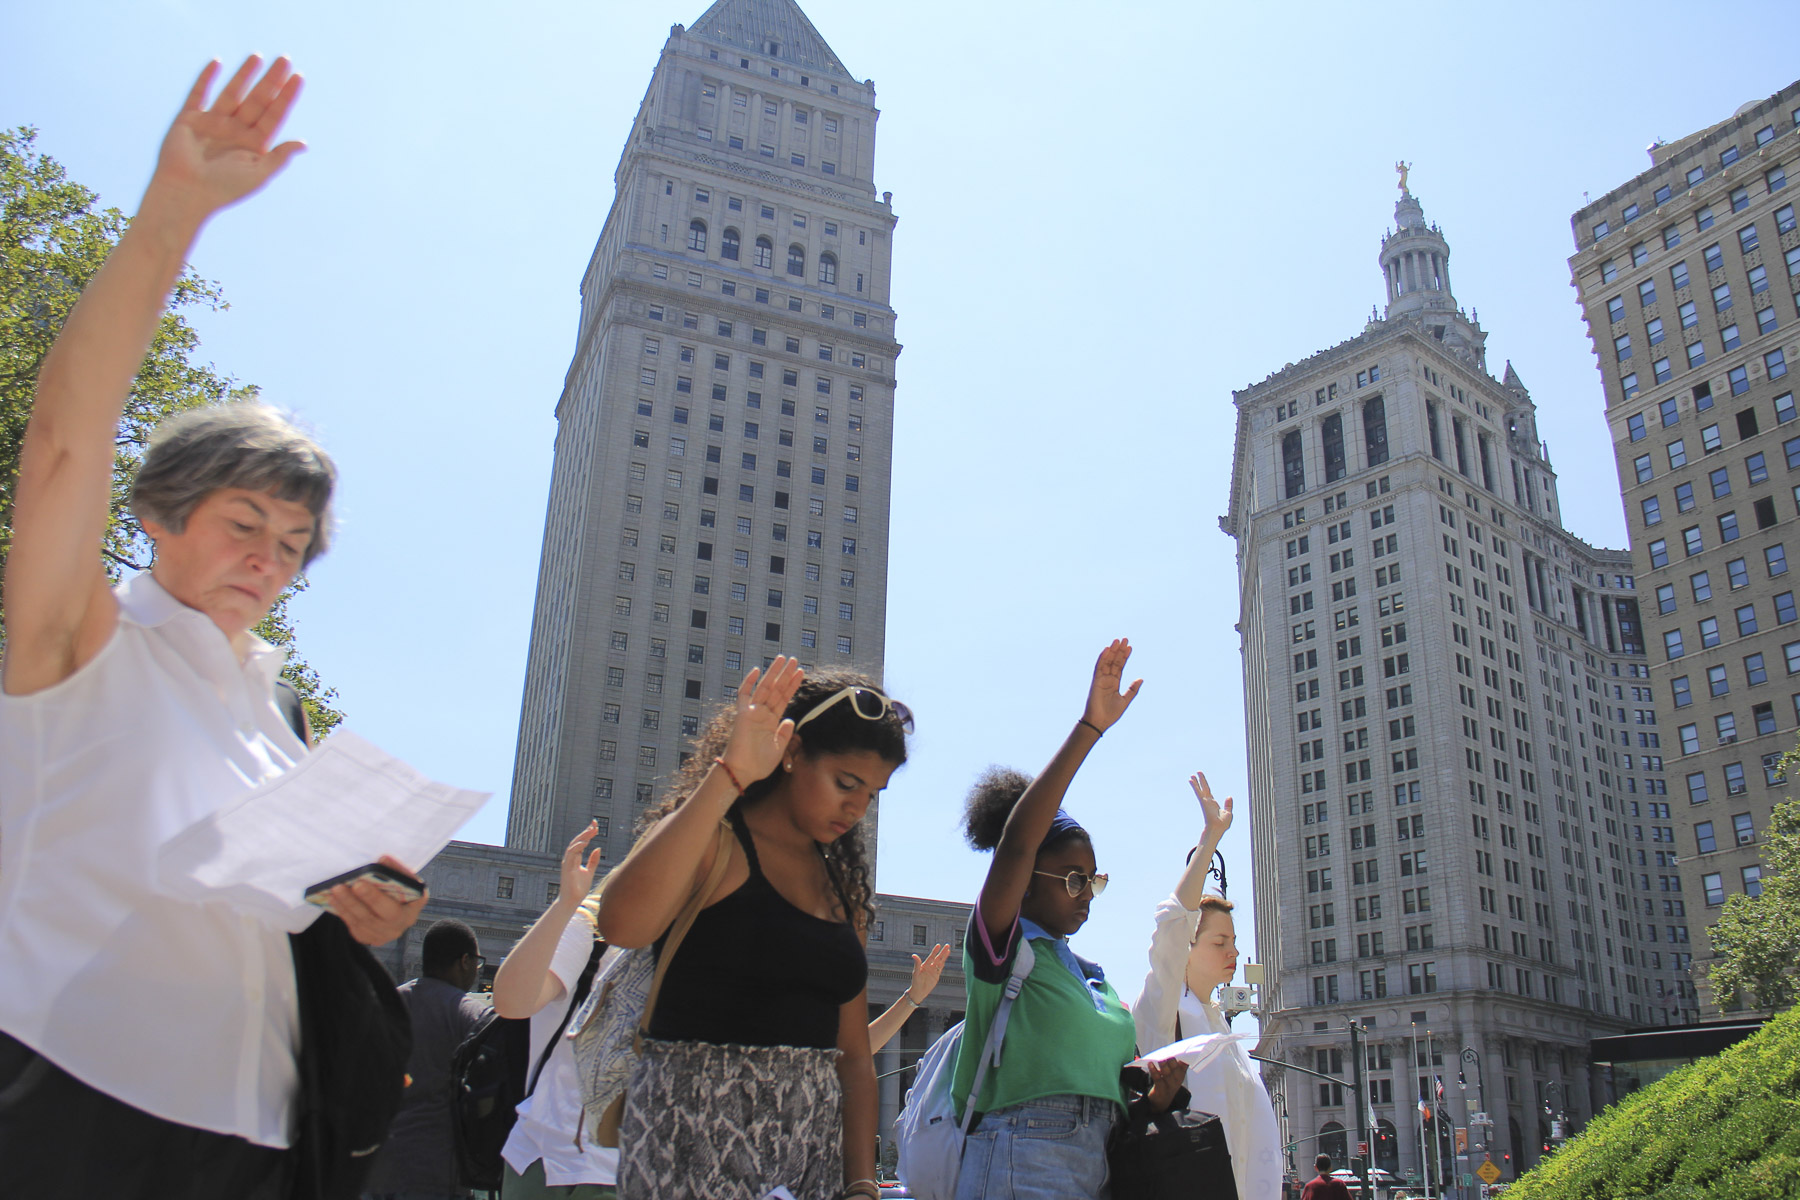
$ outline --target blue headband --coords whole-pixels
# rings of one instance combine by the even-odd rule
[[[1077,834],[1091,841],[1085,828],[1064,810],[1059,808],[1053,818],[1046,836],[1040,844],[1040,849],[1070,834]]]

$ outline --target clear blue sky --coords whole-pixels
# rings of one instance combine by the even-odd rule
[[[1234,389],[1358,332],[1381,291],[1375,255],[1395,198],[1394,160],[1412,161],[1411,187],[1452,242],[1455,292],[1489,330],[1494,372],[1510,357],[1536,398],[1572,529],[1602,546],[1625,537],[1596,368],[1568,281],[1569,213],[1648,166],[1644,145],[1708,125],[1793,80],[1800,9],[1791,3],[1523,5],[1081,5],[814,0],[803,6],[844,63],[879,87],[878,187],[894,192],[899,357],[887,667],[889,687],[919,712],[919,736],[883,807],[880,884],[888,892],[970,899],[985,865],[954,832],[966,785],[990,761],[1036,770],[1077,715],[1092,657],[1109,636],[1132,636],[1145,692],[1078,779],[1069,806],[1091,826],[1113,884],[1078,943],[1135,993],[1154,900],[1171,886],[1198,825],[1184,777],[1205,767],[1219,795],[1245,793],[1234,549],[1215,522],[1228,503]],[[168,118],[205,59],[288,52],[309,79],[289,130],[312,145],[281,180],[206,231],[194,265],[223,284],[233,310],[201,320],[204,356],[310,420],[343,466],[341,538],[295,609],[303,653],[337,687],[354,728],[438,777],[497,794],[464,835],[502,840],[558,396],[573,346],[578,282],[608,209],[619,150],[670,25],[695,19],[705,4],[99,3],[65,0],[10,9],[0,44],[0,123],[38,125],[41,146],[112,205],[134,207]],[[1226,841],[1235,900],[1250,900],[1248,817]]]

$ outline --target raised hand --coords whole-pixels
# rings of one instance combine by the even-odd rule
[[[301,89],[302,80],[285,57],[279,58],[257,79],[262,60],[254,55],[247,58],[209,107],[205,98],[221,67],[217,61],[208,64],[195,83],[162,144],[151,192],[161,192],[199,220],[257,191],[305,146],[298,140],[270,145]]]
[[[1082,719],[1103,732],[1116,723],[1133,701],[1143,682],[1141,678],[1132,682],[1127,689],[1120,690],[1124,669],[1132,650],[1128,640],[1121,638],[1113,641],[1099,654]]]
[[[1203,772],[1197,772],[1188,780],[1202,807],[1205,837],[1211,840],[1215,845],[1232,823],[1233,817],[1233,797],[1227,797],[1222,806],[1215,800]]]
[[[600,860],[604,853],[604,847],[597,847],[583,859],[583,851],[598,832],[597,822],[590,821],[589,825],[576,835],[566,847],[560,863],[559,899],[566,897],[578,901],[586,897],[591,890]]]
[[[921,1005],[938,984],[952,947],[946,944],[937,944],[923,960],[916,954],[912,955],[914,965],[907,995],[915,1006]]]
[[[794,721],[783,716],[805,676],[796,659],[777,655],[766,672],[754,667],[745,677],[738,692],[733,730],[723,757],[738,780],[745,785],[764,778],[777,769],[794,731]]]

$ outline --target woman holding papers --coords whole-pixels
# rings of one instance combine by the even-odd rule
[[[1230,1026],[1214,994],[1237,973],[1237,949],[1231,903],[1221,896],[1203,891],[1216,847],[1232,821],[1232,799],[1216,803],[1204,775],[1197,772],[1189,781],[1202,806],[1203,833],[1172,895],[1158,906],[1150,951],[1150,970],[1133,1013],[1139,1047],[1146,1051],[1198,1038],[1178,1057],[1194,1064],[1187,1077],[1191,1110],[1218,1115],[1225,1133],[1240,1200],[1275,1200],[1280,1194],[1283,1161],[1278,1129],[1269,1097],[1243,1043],[1232,1038]]]
[[[156,547],[154,568],[112,588],[102,556],[125,403],[198,232],[213,214],[261,189],[302,146],[273,141],[302,83],[284,58],[267,67],[250,57],[208,105],[218,63],[203,71],[166,136],[139,211],[70,314],[43,365],[21,451],[4,583],[6,655],[0,674],[0,958],[9,968],[0,995],[0,1163],[9,1195],[244,1199],[283,1195],[297,1166],[288,1150],[297,1123],[299,999],[287,930],[226,905],[172,897],[158,886],[158,852],[171,838],[289,768],[305,750],[272,698],[283,655],[251,632],[299,571],[327,548],[335,470],[321,449],[276,413],[255,403],[209,406],[172,418],[150,435],[129,504]],[[331,905],[358,941],[378,945],[406,930],[424,902],[400,903],[366,882],[334,890]]]
[[[797,1200],[878,1196],[875,1169],[877,1094],[870,1045],[864,946],[873,888],[860,821],[905,758],[911,714],[865,679],[838,672],[806,677],[795,660],[779,657],[745,677],[733,705],[702,734],[664,802],[646,815],[647,833],[607,879],[596,924],[610,946],[662,948],[675,917],[706,887],[720,854],[725,867],[670,960],[626,1094],[619,1133],[619,1197],[626,1200],[759,1200],[782,1187]]]

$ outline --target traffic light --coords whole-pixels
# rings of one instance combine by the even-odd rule
[[[1551,1153],[1552,1149],[1551,1143],[1546,1139],[1542,1144],[1542,1148],[1541,1152],[1543,1156],[1547,1156]]]

